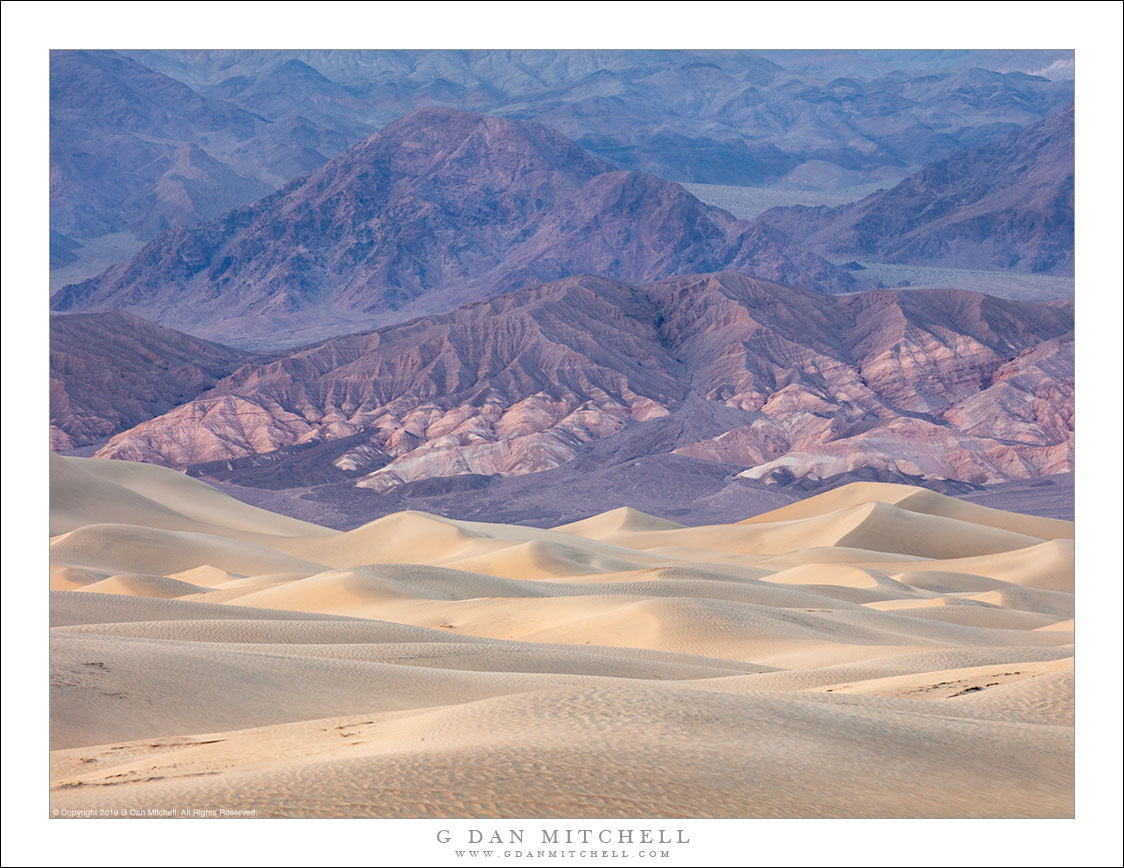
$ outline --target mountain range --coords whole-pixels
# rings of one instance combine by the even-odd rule
[[[640,459],[671,458],[677,472],[784,485],[859,478],[985,484],[1068,472],[1073,460],[1072,303],[1026,304],[968,292],[880,290],[836,297],[723,271],[634,285],[585,275],[542,284],[463,306],[457,310],[246,362],[204,392],[107,440],[96,455],[172,466],[239,485],[277,489],[343,483],[393,497],[400,487],[428,485],[431,494],[484,489],[498,481],[567,467],[606,472]],[[680,480],[671,473],[659,480],[665,507],[672,506]]]
[[[754,221],[740,221],[719,207],[705,204],[681,186],[653,175],[616,169],[546,126],[441,108],[421,109],[393,123],[276,193],[196,226],[167,229],[130,259],[53,294],[51,307],[60,311],[128,310],[165,326],[248,348],[273,348],[449,310],[459,304],[570,274],[592,273],[627,282],[645,282],[677,274],[734,270],[798,287],[839,292],[872,287],[872,282],[835,264],[847,258],[1072,273],[1073,259],[1073,106],[996,144],[968,151],[926,167],[893,187],[842,207],[773,208]]]
[[[1072,102],[1072,52],[838,52],[652,51],[131,51],[56,51],[51,53],[51,178],[53,286],[89,276],[128,255],[162,229],[206,220],[259,197],[316,168],[399,117],[425,106],[440,105],[509,118],[542,122],[618,168],[648,172],[674,181],[728,184],[817,186],[890,179],[962,149],[997,141]]]
[[[889,291],[878,280],[893,263],[1067,275],[1073,268],[1073,106],[1063,100],[1072,82],[1028,75],[1009,57],[1004,72],[969,69],[955,52],[917,55],[909,73],[893,53],[758,56],[747,53],[171,53],[55,52],[52,59],[53,260],[57,274],[81,272],[92,249],[113,256],[126,236],[151,238],[138,252],[52,294],[51,444],[58,451],[171,465],[267,506],[342,524],[414,506],[521,522],[570,521],[592,498],[686,519],[701,513],[720,520],[847,480],[901,481],[953,491],[1053,478],[1073,467],[1073,302],[1022,302],[952,289]],[[701,158],[730,125],[762,130],[768,105],[775,135],[742,138],[778,184],[831,183],[832,172],[871,178],[891,168],[894,185],[840,207],[777,207],[746,221],[704,201],[668,177],[699,175],[662,166],[663,176],[645,171],[644,147]],[[592,119],[611,104],[634,151],[619,154]],[[835,131],[859,151],[837,149],[824,130],[845,117],[864,121]],[[681,151],[666,142],[680,129],[697,131]],[[470,101],[478,112],[425,103]],[[716,150],[716,163],[734,168],[737,159]]]
[[[375,128],[429,104],[542,122],[623,168],[650,172],[677,181],[747,185],[778,178],[810,159],[875,171],[881,167],[915,166],[1030,124],[1072,101],[1072,84],[1064,71],[1045,77],[1053,62],[1072,60],[1072,52],[842,52],[828,53],[670,50],[173,51],[124,51],[134,59],[207,94],[268,117],[343,118]]]

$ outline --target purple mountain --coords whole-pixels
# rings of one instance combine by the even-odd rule
[[[1073,106],[995,144],[960,153],[928,165],[893,188],[872,194],[857,203],[837,208],[799,206],[769,210],[759,221],[782,231],[795,243],[827,257],[856,256],[887,262],[1072,274],[1074,257],[1074,113]]]
[[[52,297],[52,309],[66,311],[125,309],[168,326],[235,343],[295,341],[451,309],[458,304],[575,273],[594,273],[625,281],[648,281],[682,273],[734,270],[818,291],[858,289],[854,277],[817,256],[797,250],[776,228],[739,221],[721,209],[704,204],[677,184],[643,173],[617,170],[545,126],[433,107],[406,116],[277,193],[204,224],[165,231],[131,259],[87,281],[65,287]]]

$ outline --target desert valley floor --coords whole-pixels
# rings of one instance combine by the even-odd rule
[[[182,808],[255,812],[258,817],[1058,817],[1073,816],[1073,524],[1004,512],[900,484],[855,483],[731,525],[686,527],[623,508],[549,530],[399,512],[344,533],[253,508],[172,470],[137,463],[51,456],[51,810]]]

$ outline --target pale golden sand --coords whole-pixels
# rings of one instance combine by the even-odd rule
[[[175,471],[145,465],[52,456],[52,810],[164,807],[255,810],[258,816],[475,817],[1065,817],[1073,814],[1073,525],[988,509],[908,486],[856,483],[737,524],[691,528],[622,508],[548,531],[401,512],[344,534],[249,507]]]

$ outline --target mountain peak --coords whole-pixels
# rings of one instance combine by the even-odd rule
[[[278,66],[273,75],[282,77],[323,81],[330,81],[318,70],[297,58],[290,58]]]
[[[410,166],[434,166],[449,162],[466,161],[462,168],[467,175],[473,171],[472,160],[480,161],[480,171],[506,165],[525,174],[535,171],[558,171],[585,180],[613,169],[609,164],[591,155],[565,136],[537,122],[474,113],[441,106],[428,106],[400,117],[369,138],[362,149],[343,155],[367,158],[372,150],[396,159],[403,170]]]
[[[537,123],[431,106],[408,114],[277,193],[208,223],[164,233],[129,260],[84,283],[65,287],[51,299],[55,310],[86,311],[125,308],[167,326],[230,342],[284,339],[291,343],[452,309],[463,302],[574,274],[591,273],[622,281],[648,281],[677,274],[731,269],[817,290],[855,289],[855,278],[825,261],[788,247],[783,233],[739,221],[723,210],[703,203],[681,186],[649,174],[615,169],[556,131]]]

